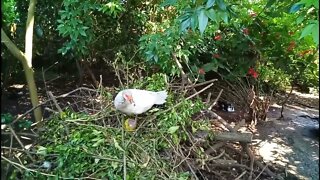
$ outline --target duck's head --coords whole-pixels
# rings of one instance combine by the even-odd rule
[[[129,90],[125,90],[122,92],[122,96],[125,101],[126,102],[130,104],[134,104],[133,95],[132,97],[132,92]]]

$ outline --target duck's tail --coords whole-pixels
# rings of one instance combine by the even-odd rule
[[[168,96],[166,91],[158,91],[160,92],[156,92],[155,96],[156,94],[156,99],[154,104],[159,105],[164,104],[166,101],[167,96]]]

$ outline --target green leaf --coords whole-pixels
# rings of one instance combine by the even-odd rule
[[[83,29],[79,31],[80,34],[85,37],[87,36],[84,30]]]
[[[217,3],[220,9],[224,11],[226,10],[226,5],[224,1],[225,0],[217,0]]]
[[[219,15],[220,13],[220,18],[226,23],[228,23],[228,13],[226,12],[220,12]]]
[[[42,146],[38,146],[38,149],[36,153],[40,155],[44,155],[44,157],[47,153],[47,148]]]
[[[92,145],[92,147],[96,147],[103,143],[104,141],[104,139],[100,139]]]
[[[215,2],[215,0],[208,0],[206,4],[206,8],[209,8],[213,6]]]
[[[319,5],[319,0],[301,0],[300,3],[305,4],[306,7],[309,7],[313,5],[313,7],[314,5],[317,9]]]
[[[316,25],[313,31],[312,32],[313,41],[314,41],[317,46],[319,43],[319,25]]]
[[[202,9],[200,12],[199,17],[198,15],[199,27],[200,32],[202,35],[208,23],[208,18],[205,14],[205,9]]]
[[[312,32],[314,27],[316,24],[310,24],[306,26],[303,30],[299,39],[300,39],[308,35]]]
[[[299,3],[296,3],[291,7],[289,11],[290,13],[294,13],[298,11],[302,6],[303,8],[304,3],[303,5],[301,2],[297,2]]]
[[[216,21],[217,23],[216,15],[215,11],[212,9],[208,9],[210,10],[206,10],[205,13],[212,21]]]
[[[181,23],[180,29],[180,33],[181,32],[185,31],[190,25],[191,23],[191,18],[189,18],[185,20]]]
[[[176,132],[179,128],[179,126],[173,126],[168,129],[168,133],[172,134]]]
[[[304,21],[305,16],[299,16],[296,21],[296,24],[298,24],[302,23],[303,19]]]
[[[196,27],[197,27],[198,21],[197,15],[198,14],[194,13],[191,18],[191,22],[190,22],[192,30],[195,31]]]
[[[153,57],[155,62],[157,63],[159,58],[158,55],[154,55],[154,57]]]
[[[113,139],[114,143],[116,148],[124,152],[124,151],[120,146],[116,139],[114,137]]]
[[[160,3],[160,7],[171,6],[176,4],[177,2],[177,0],[168,0],[164,1],[161,5]]]
[[[266,6],[264,7],[269,8],[277,1],[275,0],[269,0],[266,5]]]

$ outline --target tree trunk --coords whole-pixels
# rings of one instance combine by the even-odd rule
[[[36,122],[40,122],[42,118],[42,115],[41,108],[36,106],[39,106],[39,101],[38,97],[37,90],[34,78],[34,72],[32,68],[32,47],[34,19],[34,12],[35,8],[36,0],[30,0],[28,11],[27,23],[26,27],[25,46],[25,53],[21,52],[18,48],[9,38],[1,28],[1,38],[2,42],[6,45],[9,51],[18,59],[22,62],[23,68],[24,69],[29,91],[32,104],[33,107],[38,107],[34,109],[34,114]]]

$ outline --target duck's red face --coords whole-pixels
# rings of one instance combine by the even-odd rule
[[[135,104],[134,103],[132,95],[126,94],[123,95],[123,96],[125,100],[131,104]]]

